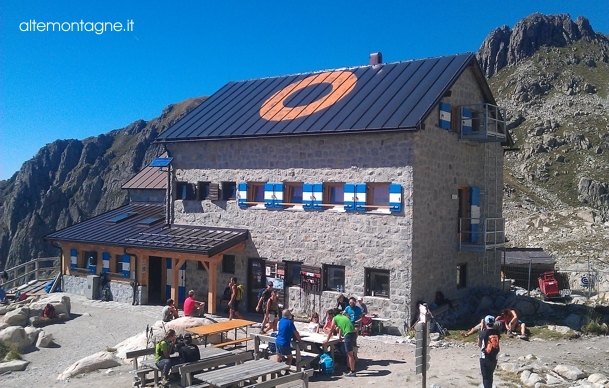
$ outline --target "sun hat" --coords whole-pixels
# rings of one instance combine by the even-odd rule
[[[495,321],[495,318],[493,316],[489,315],[487,315],[484,319],[485,324],[489,325],[493,325]]]
[[[358,297],[357,295],[356,300],[361,301],[363,301],[363,297],[359,296]]]

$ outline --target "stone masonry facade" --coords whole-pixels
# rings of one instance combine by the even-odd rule
[[[438,289],[452,299],[460,294],[456,284],[456,265],[467,264],[467,287],[499,283],[498,271],[496,279],[482,276],[482,254],[458,252],[457,221],[459,203],[453,197],[461,186],[484,186],[485,147],[491,146],[493,152],[502,153],[501,145],[460,141],[457,134],[438,127],[439,116],[437,107],[427,117],[422,130],[369,133],[241,139],[174,143],[166,145],[173,158],[174,182],[285,182],[321,183],[328,182],[364,183],[376,182],[395,183],[402,185],[402,212],[389,214],[334,211],[308,211],[292,209],[239,208],[236,201],[173,201],[173,223],[249,229],[251,238],[244,251],[236,254],[237,264],[235,276],[245,283],[248,258],[264,258],[271,261],[301,261],[311,266],[345,265],[345,294],[364,296],[365,268],[390,270],[390,298],[365,296],[369,310],[391,320],[390,326],[401,328],[410,321],[417,300],[432,300]],[[292,288],[286,298],[297,314],[308,316],[313,308],[322,311],[335,305],[336,292],[324,291],[321,295],[313,296]],[[483,102],[482,94],[472,72],[467,69],[452,88],[452,96],[442,100],[454,106]],[[186,289],[193,288],[200,293],[207,292],[205,271],[195,272],[196,263],[188,263]],[[219,273],[217,292],[221,295],[230,275]],[[491,168],[501,169],[501,163]]]

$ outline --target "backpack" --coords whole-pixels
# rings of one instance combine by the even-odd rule
[[[49,303],[47,303],[43,311],[43,317],[48,318],[55,318],[55,309],[53,305]]]
[[[267,288],[265,287],[266,288],[261,288],[258,293],[257,298],[257,300],[261,300],[259,299],[262,298]]]
[[[499,334],[496,330],[492,329],[487,329],[485,334],[484,341],[485,346],[483,350],[484,354],[490,358],[495,359],[500,350],[499,341]]]
[[[242,284],[238,284],[236,290],[236,300],[242,300],[245,290],[244,286]]]
[[[327,375],[332,375],[334,372],[334,362],[330,353],[323,353],[320,357],[319,361],[321,372],[322,374]]]

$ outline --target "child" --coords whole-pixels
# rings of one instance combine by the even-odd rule
[[[319,320],[319,316],[317,312],[313,312],[311,318],[310,322],[308,326],[308,331],[311,333],[316,333],[318,332],[320,327]]]

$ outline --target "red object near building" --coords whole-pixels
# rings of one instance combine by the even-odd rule
[[[551,298],[558,298],[562,297],[559,290],[559,286],[554,274],[554,271],[549,271],[541,274],[538,279],[539,285],[540,290],[544,297],[544,299]]]

